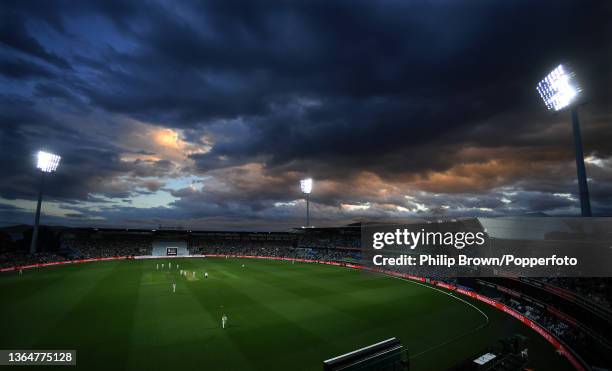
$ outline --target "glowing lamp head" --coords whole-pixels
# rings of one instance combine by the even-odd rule
[[[313,181],[311,178],[307,178],[300,181],[300,183],[301,191],[305,194],[310,194],[312,190]]]
[[[56,171],[60,161],[61,157],[57,155],[42,151],[37,152],[37,168],[46,173],[50,173]]]
[[[537,89],[546,106],[550,110],[558,111],[565,108],[575,101],[580,91],[580,87],[575,83],[575,74],[562,65],[559,65],[538,84]]]

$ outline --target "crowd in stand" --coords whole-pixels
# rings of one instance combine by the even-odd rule
[[[569,325],[553,315],[546,312],[526,303],[522,303],[515,298],[508,296],[494,298],[510,307],[546,329],[551,333],[566,343],[575,351],[587,359],[587,361],[595,363],[601,362],[601,356],[595,353],[594,339],[577,327]]]
[[[359,253],[351,250],[339,250],[326,247],[299,247],[294,247],[292,241],[247,241],[209,240],[192,242],[189,247],[190,254],[242,255],[280,257],[319,260],[337,261],[342,260],[351,260],[359,259]]]
[[[358,235],[336,235],[322,236],[303,234],[298,240],[298,247],[305,247],[328,248],[346,248],[359,249],[361,246],[361,241]]]
[[[146,255],[151,254],[151,241],[147,239],[132,239],[127,240],[117,239],[80,239],[66,240],[62,242],[62,250],[70,257],[76,259],[101,258],[119,256],[129,256]]]
[[[359,240],[344,238],[300,238],[298,242],[287,240],[242,240],[220,239],[193,240],[189,242],[189,254],[249,255],[335,261],[348,260],[357,260],[361,258],[361,254],[359,250],[349,248],[359,246]],[[0,250],[0,267],[8,267],[61,261],[75,259],[103,258],[107,257],[147,255],[151,254],[152,246],[152,240],[145,238],[131,238],[127,239],[115,238],[94,239],[76,238],[63,240],[57,252],[40,252],[32,255],[21,249],[6,249]],[[334,244],[340,244],[344,249],[336,249]]]
[[[67,258],[57,254],[48,252],[39,252],[34,254],[30,254],[23,250],[17,249],[7,249],[0,251],[0,268],[6,268],[16,266],[24,266],[36,264],[42,264],[46,263],[63,261]]]
[[[609,308],[612,308],[612,286],[611,286],[608,278],[585,278],[555,277],[548,278],[540,278],[541,281],[574,292],[590,301]]]
[[[537,308],[530,305],[524,304],[513,298],[501,298],[500,301],[524,315],[528,318],[548,329],[552,333],[558,337],[563,339],[572,328],[572,327],[551,315],[549,315]]]

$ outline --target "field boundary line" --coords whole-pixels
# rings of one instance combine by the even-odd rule
[[[424,284],[416,281],[401,277],[393,276],[382,274],[385,277],[391,277],[420,286],[434,290],[460,301],[476,310],[485,318],[485,322],[480,324],[474,328],[464,333],[447,340],[441,343],[432,346],[418,353],[409,356],[409,359],[413,359],[418,357],[433,350],[440,348],[464,337],[472,334],[476,332],[489,325],[490,320],[487,314],[479,308],[473,304],[460,297],[454,295],[450,292],[445,291],[433,286]]]

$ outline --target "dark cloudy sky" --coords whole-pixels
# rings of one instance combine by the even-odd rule
[[[2,1],[0,29],[0,224],[32,222],[38,183],[32,155],[40,148],[62,155],[61,167],[47,182],[43,223],[80,225],[179,226],[198,228],[280,229],[302,225],[305,208],[297,182],[308,175],[315,179],[311,206],[314,225],[338,224],[360,219],[515,214],[543,212],[554,215],[579,214],[569,113],[550,114],[535,91],[536,82],[559,63],[571,64],[581,81],[586,105],[580,109],[594,215],[612,215],[612,4],[608,1],[405,1],[136,1],[94,1]]]

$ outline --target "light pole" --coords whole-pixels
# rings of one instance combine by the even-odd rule
[[[306,200],[306,227],[308,228],[310,225],[309,204],[309,196],[312,190],[313,181],[312,178],[307,178],[300,181],[300,185],[302,192],[305,196]]]
[[[582,217],[591,217],[591,209],[585,165],[578,113],[578,106],[576,102],[578,95],[581,90],[574,80],[575,74],[562,65],[560,65],[551,72],[538,84],[537,89],[545,104],[549,110],[560,111],[569,108],[571,112],[573,133],[575,148],[575,156],[577,171],[581,212]]]
[[[36,167],[40,170],[40,181],[38,199],[33,232],[31,241],[30,252],[32,254],[36,252],[37,246],[38,233],[41,207],[44,186],[45,174],[55,172],[60,162],[61,157],[57,155],[42,151],[37,152],[37,163]]]

